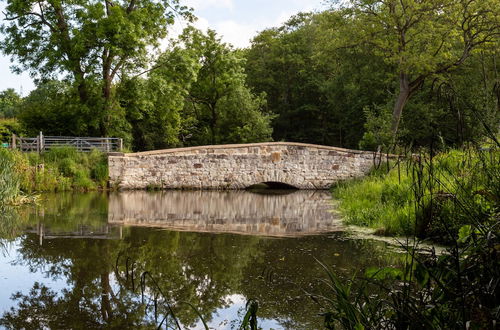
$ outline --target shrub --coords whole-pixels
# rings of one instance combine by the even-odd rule
[[[9,143],[11,142],[12,134],[20,135],[24,132],[22,128],[20,123],[15,119],[14,118],[4,119],[0,118],[0,143]]]
[[[61,174],[67,177],[71,177],[75,176],[78,171],[77,164],[74,159],[67,158],[63,158],[65,159],[60,160],[58,164],[58,168]]]

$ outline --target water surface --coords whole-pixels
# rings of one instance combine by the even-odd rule
[[[257,194],[249,192],[168,192],[125,192],[109,194],[57,194],[44,196],[41,205],[20,210],[19,214],[6,212],[1,216],[0,237],[0,325],[11,328],[136,328],[140,326],[155,329],[161,321],[168,302],[182,328],[202,328],[198,314],[184,302],[192,304],[213,329],[238,329],[248,299],[259,301],[259,326],[265,329],[321,329],[320,307],[304,293],[326,292],[318,280],[326,276],[314,258],[333,266],[342,277],[349,278],[369,267],[387,265],[394,261],[385,243],[353,239],[344,233],[335,205],[327,192],[297,192],[273,194]],[[140,275],[146,271],[152,276],[144,284],[145,301],[143,305]],[[155,313],[153,299],[160,305]]]

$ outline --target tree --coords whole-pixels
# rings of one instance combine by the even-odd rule
[[[426,80],[437,78],[460,67],[476,50],[493,45],[500,35],[500,7],[497,0],[434,0],[430,1],[416,0],[349,0],[347,5],[339,12],[349,24],[336,26],[333,33],[340,47],[350,47],[361,44],[368,44],[373,48],[376,55],[384,57],[386,62],[393,67],[393,72],[397,79],[399,87],[393,109],[391,129],[393,136],[397,134],[403,110],[410,99],[423,85]]]
[[[181,52],[187,52],[187,56],[194,56],[194,62],[200,64],[196,76],[187,93],[183,116],[187,119],[191,118],[192,129],[194,131],[192,139],[195,144],[218,143],[259,142],[269,140],[272,130],[270,124],[271,116],[264,111],[265,102],[264,95],[253,95],[246,85],[246,75],[244,71],[244,60],[240,52],[234,51],[231,46],[221,42],[214,31],[209,30],[205,36],[201,31],[188,27],[180,37],[183,47],[178,46],[174,51]]]
[[[189,50],[176,49],[161,54],[156,64],[147,78],[135,77],[121,81],[118,90],[118,94],[122,107],[127,108],[127,120],[132,125],[133,145],[133,150],[151,150],[183,145],[186,136],[190,135],[190,118],[182,118],[182,113],[189,88],[195,79],[200,66],[195,56],[188,56]]]
[[[10,88],[0,92],[0,118],[11,118],[16,117],[19,110],[19,106],[22,100],[19,94],[16,93],[14,89]]]
[[[257,93],[266,93],[269,109],[278,115],[273,122],[274,139],[356,148],[363,134],[364,117],[363,110],[366,106],[385,101],[386,95],[386,83],[383,75],[385,64],[366,49],[356,48],[335,49],[337,45],[332,38],[324,38],[336,16],[330,12],[313,14],[302,13],[293,17],[282,26],[263,31],[253,39],[251,47],[245,53],[247,60],[246,67],[248,85]]]
[[[13,0],[8,2],[5,11],[5,24],[0,28],[5,37],[0,46],[4,53],[13,57],[19,64],[14,67],[16,71],[29,71],[31,75],[40,81],[65,75],[76,87],[81,105],[99,109],[96,114],[98,118],[97,130],[105,137],[110,129],[112,112],[118,107],[113,98],[113,82],[120,73],[133,72],[148,65],[147,56],[148,47],[157,46],[160,39],[166,37],[168,25],[173,24],[175,15],[192,19],[189,9],[179,4],[179,0],[96,0],[92,1],[80,0]],[[96,85],[100,91],[97,96],[92,96],[93,89],[92,85]]]
[[[71,84],[61,81],[54,80],[42,83],[23,100],[21,110],[18,116],[19,120],[26,130],[26,133],[30,136],[35,136],[41,131],[49,135],[63,136],[68,135],[85,135],[93,121],[92,114],[88,112],[88,108],[80,104]]]

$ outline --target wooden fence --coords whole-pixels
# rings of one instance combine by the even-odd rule
[[[89,152],[92,150],[96,149],[106,153],[113,152],[121,152],[123,149],[123,139],[119,138],[109,138],[87,137],[74,137],[52,136],[45,136],[40,132],[39,136],[35,138],[26,138],[13,135],[12,138],[11,148],[26,152],[41,152],[49,150],[53,148],[62,147],[73,147],[79,151],[84,152]]]

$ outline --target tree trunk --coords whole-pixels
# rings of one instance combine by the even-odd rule
[[[107,322],[113,317],[112,308],[110,300],[110,296],[111,288],[109,280],[109,274],[106,272],[101,274],[101,314],[104,320]]]
[[[216,133],[217,119],[216,104],[210,104],[211,116],[210,124],[211,136],[211,144],[214,145],[216,144]]]
[[[102,95],[104,103],[100,120],[99,127],[100,133],[102,137],[106,137],[108,132],[108,119],[110,110],[111,98],[111,90],[113,78],[113,74],[111,69],[114,56],[110,50],[104,49],[102,56],[102,62],[103,60],[102,69]]]
[[[394,141],[397,134],[403,110],[405,106],[411,95],[411,91],[410,84],[407,73],[400,73],[400,77],[399,79],[400,85],[399,94],[393,109],[392,124],[391,128]]]
[[[102,114],[100,120],[99,127],[100,133],[102,137],[106,137],[108,133],[108,128],[109,122],[108,124],[109,119],[111,99],[111,88],[112,82],[110,76],[105,76],[103,80],[103,84],[102,93],[104,102],[103,107]]]
[[[82,77],[77,84],[77,87],[79,95],[80,102],[83,104],[87,104],[88,100],[88,92],[87,87],[82,74]]]

